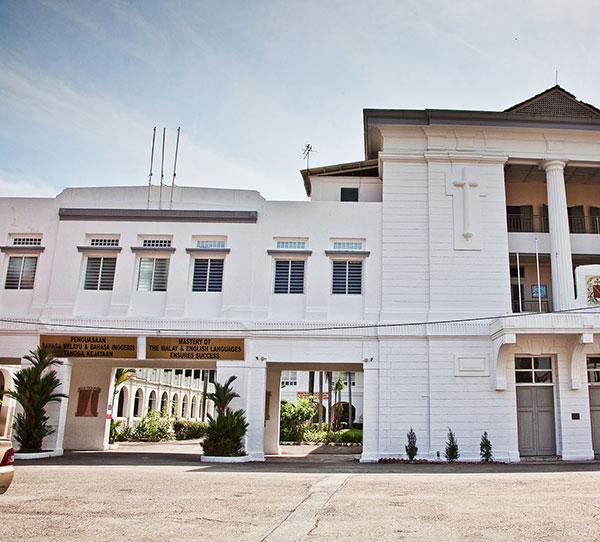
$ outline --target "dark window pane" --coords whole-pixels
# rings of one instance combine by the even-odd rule
[[[552,381],[552,372],[550,371],[535,371],[535,382],[538,383],[551,383]]]
[[[274,289],[274,293],[286,294],[289,293],[289,284],[290,262],[289,260],[275,260],[275,274]]]
[[[116,258],[102,258],[102,262],[100,278],[99,289],[102,290],[112,290],[113,288],[115,271],[116,267]]]
[[[223,268],[224,259],[211,259],[210,264],[208,284],[208,292],[219,292],[222,290]]]
[[[18,289],[20,283],[21,271],[23,263],[23,257],[10,257],[9,259],[7,272],[5,284],[5,289]]]
[[[152,291],[166,291],[167,289],[168,272],[169,264],[169,259],[165,258],[156,258],[155,261],[153,282],[152,287]]]
[[[98,287],[102,258],[94,258],[90,257],[87,261],[86,272],[84,283],[84,290],[96,290]]]
[[[519,357],[515,358],[515,369],[532,369],[532,358],[526,357]]]
[[[348,262],[348,294],[362,294],[362,262]]]
[[[357,202],[359,199],[359,188],[350,188],[344,187],[341,188],[340,197],[341,201],[350,201]]]
[[[347,261],[341,261],[333,260],[333,269],[332,294],[347,294]]]
[[[304,278],[304,270],[305,262],[302,260],[295,260],[290,262],[291,263],[290,280],[290,284],[289,293],[294,294],[303,294]]]
[[[515,376],[516,383],[532,383],[532,373],[530,372],[517,372],[516,371]]]
[[[546,369],[550,370],[551,368],[551,358],[547,357],[540,357],[538,358],[534,358],[534,368],[537,369]]]
[[[207,290],[208,268],[208,259],[196,259],[194,262],[194,273],[193,278],[192,291],[197,292],[204,292]]]
[[[33,289],[34,282],[37,263],[37,257],[24,257],[23,264],[23,268],[21,278],[20,289]]]

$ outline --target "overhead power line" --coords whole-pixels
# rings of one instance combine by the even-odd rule
[[[568,313],[581,314],[587,311],[597,309],[597,307],[580,307],[582,308],[567,309],[546,313],[537,312],[504,314],[492,316],[426,321],[394,323],[358,324],[289,328],[274,328],[270,329],[260,328],[216,329],[176,329],[145,327],[111,326],[77,324],[57,323],[37,321],[30,321],[12,318],[0,318],[0,322],[22,325],[43,326],[71,329],[101,330],[110,331],[166,332],[193,333],[221,333],[225,332],[232,333],[291,333],[306,332],[352,330],[369,329],[380,329],[463,323],[513,319],[542,314],[561,314]]]

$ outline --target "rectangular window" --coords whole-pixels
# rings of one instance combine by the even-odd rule
[[[281,384],[285,386],[296,386],[297,384],[297,371],[282,371]]]
[[[279,240],[276,243],[276,249],[306,249],[306,241]]]
[[[119,242],[119,239],[113,238],[92,238],[90,244],[92,246],[109,246],[111,247],[118,246]]]
[[[550,357],[515,357],[515,379],[517,384],[552,384],[552,366]]]
[[[587,361],[588,383],[597,385],[600,384],[600,357],[589,357]]]
[[[166,291],[167,287],[169,260],[168,258],[140,258],[138,282],[137,291]]]
[[[332,260],[333,267],[332,290],[333,294],[362,294],[362,261]]]
[[[84,285],[84,290],[112,290],[113,288],[114,278],[116,266],[116,258],[106,257],[88,257],[87,261]]]
[[[359,188],[342,187],[340,191],[340,199],[342,202],[346,201],[359,202]]]
[[[37,256],[31,257],[9,257],[8,267],[5,284],[5,289],[33,289],[37,263]]]
[[[192,292],[222,292],[223,271],[224,259],[194,259],[194,270],[192,288]]]
[[[13,245],[18,246],[41,246],[41,237],[14,237],[13,240]]]
[[[363,250],[363,243],[360,241],[333,241],[333,250]]]
[[[304,278],[305,260],[275,260],[275,267],[274,294],[303,294],[304,284]]]
[[[205,239],[201,240],[197,240],[197,248],[209,249],[212,248],[225,248],[226,246],[226,241],[224,240],[214,240]]]
[[[142,246],[148,248],[162,248],[171,247],[171,239],[143,239]]]

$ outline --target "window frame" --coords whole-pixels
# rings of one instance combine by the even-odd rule
[[[114,283],[116,271],[117,260],[116,256],[101,256],[93,255],[95,256],[88,255],[86,259],[86,263],[83,281],[83,289],[87,291],[114,291]],[[90,271],[90,263],[94,260],[100,260],[100,265],[98,269],[98,275],[95,282],[95,287],[88,287],[88,284],[91,284],[91,279],[88,283],[88,275]],[[110,287],[103,287],[105,269],[105,262],[110,260],[114,261],[114,265],[112,269],[112,275],[105,280],[110,281]],[[110,265],[108,266],[107,274],[111,274]]]
[[[547,355],[514,354],[514,364],[515,382],[516,386],[553,386],[555,382],[554,360],[552,356]],[[517,374],[531,374],[531,381],[517,381]],[[549,360],[549,368],[540,367],[536,367],[536,360]],[[518,360],[524,360],[529,359],[531,363],[529,368],[518,367]],[[550,375],[550,381],[538,380],[536,378],[539,373],[541,375],[545,373]]]
[[[364,272],[363,268],[364,264],[364,258],[356,258],[347,257],[343,258],[331,258],[331,280],[330,295],[348,295],[357,296],[365,294],[363,285],[364,281]],[[350,272],[350,267],[351,263],[354,269],[356,269],[355,265],[359,265],[360,273],[359,277],[360,281],[359,285],[360,291],[350,291],[350,282],[352,278]],[[336,291],[336,267],[339,268],[340,264],[344,264],[345,268],[343,282],[343,291]],[[341,280],[338,276],[337,281]]]
[[[305,295],[306,264],[307,258],[275,257],[273,265],[273,282],[272,295]],[[300,291],[291,291],[297,289],[297,284],[294,286],[293,278],[294,270],[294,264],[302,264],[301,271],[301,280]],[[278,279],[278,267],[282,267],[282,264],[287,264],[287,275],[285,278],[285,284],[281,283],[281,278]],[[278,291],[278,287],[282,289],[286,291]],[[282,270],[281,273],[285,273],[286,270]],[[298,270],[295,271],[297,274]]]
[[[24,254],[20,255],[11,255],[8,259],[4,283],[4,290],[33,290],[35,285],[35,279],[37,274],[38,262],[38,255],[33,256]],[[21,260],[18,272],[18,278],[15,286],[9,286],[9,281],[10,275],[14,270],[11,271],[11,262],[12,262],[17,260]],[[33,266],[33,271],[30,270],[26,271],[26,261],[33,261],[35,262]],[[23,285],[25,277],[24,276],[26,272],[30,272],[31,276],[30,281],[26,282],[26,285]]]
[[[223,284],[225,265],[224,267],[225,258],[224,256],[220,256],[205,254],[201,256],[192,257],[192,268],[191,291],[194,293],[222,293],[223,289]],[[200,282],[200,278],[196,278],[197,268],[197,262],[206,261],[206,276],[204,280],[204,289],[195,289],[196,282]],[[211,277],[213,266],[215,261],[220,261],[220,279],[218,276],[219,272],[218,268],[215,272],[217,276],[213,278]],[[218,289],[211,289],[211,282],[214,284],[218,279],[219,287]]]
[[[170,263],[170,257],[150,256],[140,256],[137,268],[137,272],[136,291],[141,292],[166,292],[168,288],[169,271]],[[140,288],[140,283],[142,279],[142,263],[146,260],[152,260],[152,270],[150,276],[149,288]],[[165,275],[164,282],[164,287],[156,288],[156,262],[159,260],[166,262],[166,270],[163,271]]]

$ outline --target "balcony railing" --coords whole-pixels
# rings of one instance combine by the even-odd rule
[[[537,299],[533,300],[522,300],[520,308],[518,299],[512,299],[512,311],[516,313],[521,312],[540,312],[540,307],[539,303]],[[549,312],[549,304],[547,300],[541,300],[541,312],[545,313]]]
[[[547,233],[549,230],[548,221],[548,217],[541,215],[507,215],[507,224],[508,232],[524,232]],[[600,216],[572,216],[568,218],[570,233],[575,233],[600,234]]]

